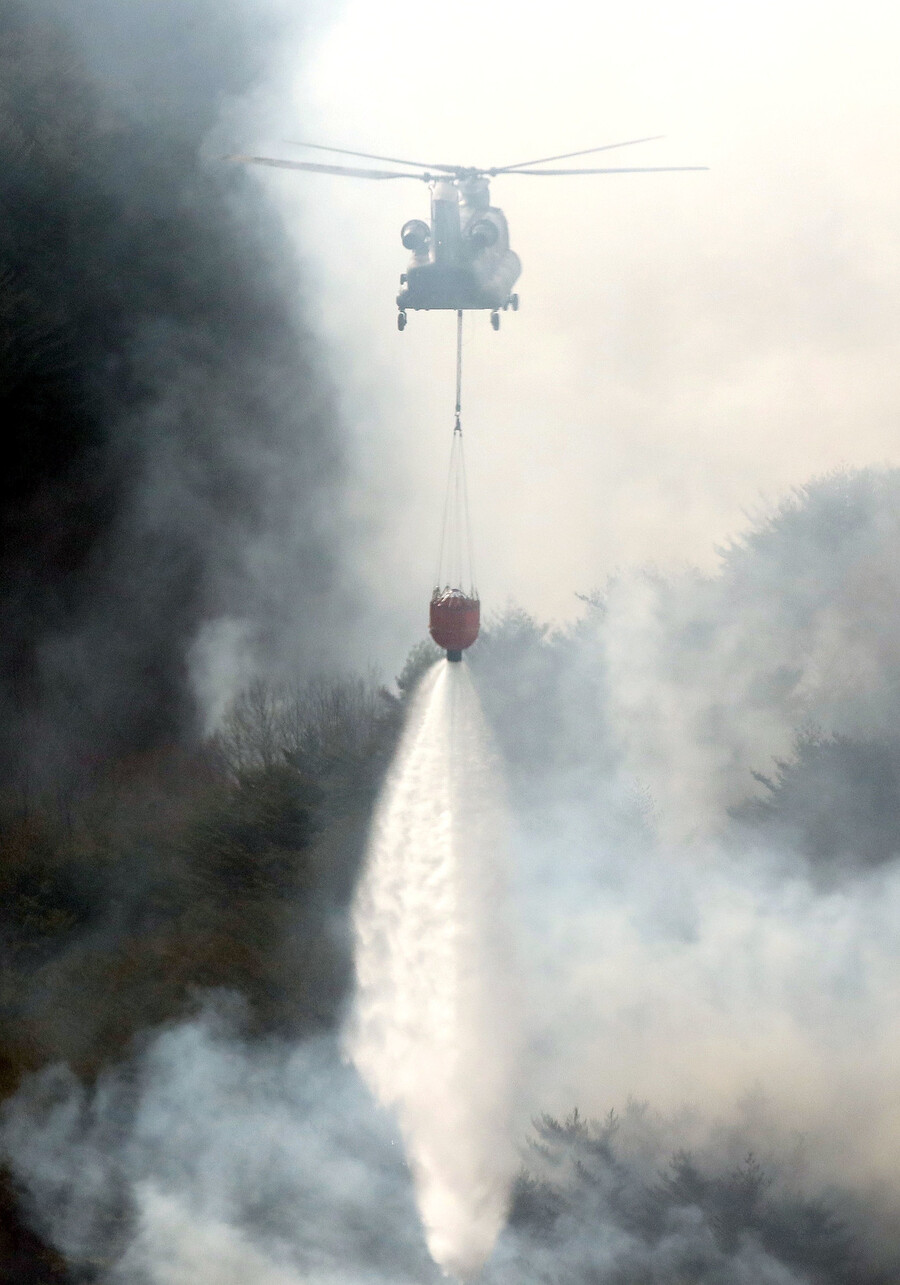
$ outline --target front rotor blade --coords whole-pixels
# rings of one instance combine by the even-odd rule
[[[245,155],[234,155],[226,158],[233,162],[344,176],[382,180],[408,178],[427,181],[426,175],[420,174],[357,168],[309,162],[300,162],[266,157]]]
[[[570,153],[557,155],[528,161],[509,166],[492,169],[488,172],[491,176],[520,169],[524,166],[532,166],[594,153],[617,148],[634,145],[650,141],[657,141],[665,136],[660,135],[609,144]]]
[[[708,171],[710,167],[704,166],[688,166],[670,167],[630,167],[594,169],[573,169],[529,170],[519,169],[508,171],[503,171],[503,175],[556,176],[597,174],[634,173],[667,172],[685,172]]]
[[[452,166],[444,164],[430,163],[365,153],[355,151],[294,140],[287,140],[290,145],[328,151],[356,157],[412,166],[421,166],[426,169],[430,169],[453,173],[463,170],[466,167]]]

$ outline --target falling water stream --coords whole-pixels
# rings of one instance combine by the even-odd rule
[[[367,863],[355,906],[357,998],[348,1033],[348,1053],[380,1102],[396,1113],[431,1254],[447,1273],[469,1278],[482,1267],[503,1224],[515,1162],[509,1125],[512,1034],[508,949],[503,928],[504,809],[502,783],[474,688],[465,665],[440,661],[424,677],[410,707],[407,724],[374,817]]]

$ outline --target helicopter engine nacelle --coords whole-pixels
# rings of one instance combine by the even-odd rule
[[[479,218],[470,223],[466,229],[465,234],[466,239],[470,246],[475,252],[479,253],[496,245],[499,237],[499,230],[496,224],[489,219]]]
[[[427,250],[431,240],[431,232],[427,223],[420,219],[411,219],[404,224],[401,230],[401,240],[404,247],[417,255],[423,255]]]

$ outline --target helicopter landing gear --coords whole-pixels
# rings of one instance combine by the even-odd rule
[[[407,322],[407,315],[405,311],[400,311],[397,320],[397,326],[399,331],[401,332],[405,329]]]
[[[496,331],[498,331],[500,327],[500,320],[499,311],[493,310],[490,315],[490,320],[492,328]]]

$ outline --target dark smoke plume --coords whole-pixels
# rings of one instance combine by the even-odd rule
[[[276,12],[263,6],[50,4],[1,0],[0,5],[0,407],[5,428],[0,466],[2,757],[40,775],[92,764],[110,753],[144,750],[192,735],[198,720],[197,665],[215,668],[217,640],[224,636],[271,660],[288,635],[297,652],[318,660],[329,629],[326,602],[340,600],[340,489],[343,467],[330,392],[295,306],[298,284],[285,237],[244,173],[202,156],[204,139],[222,110],[250,87],[271,54]]]

